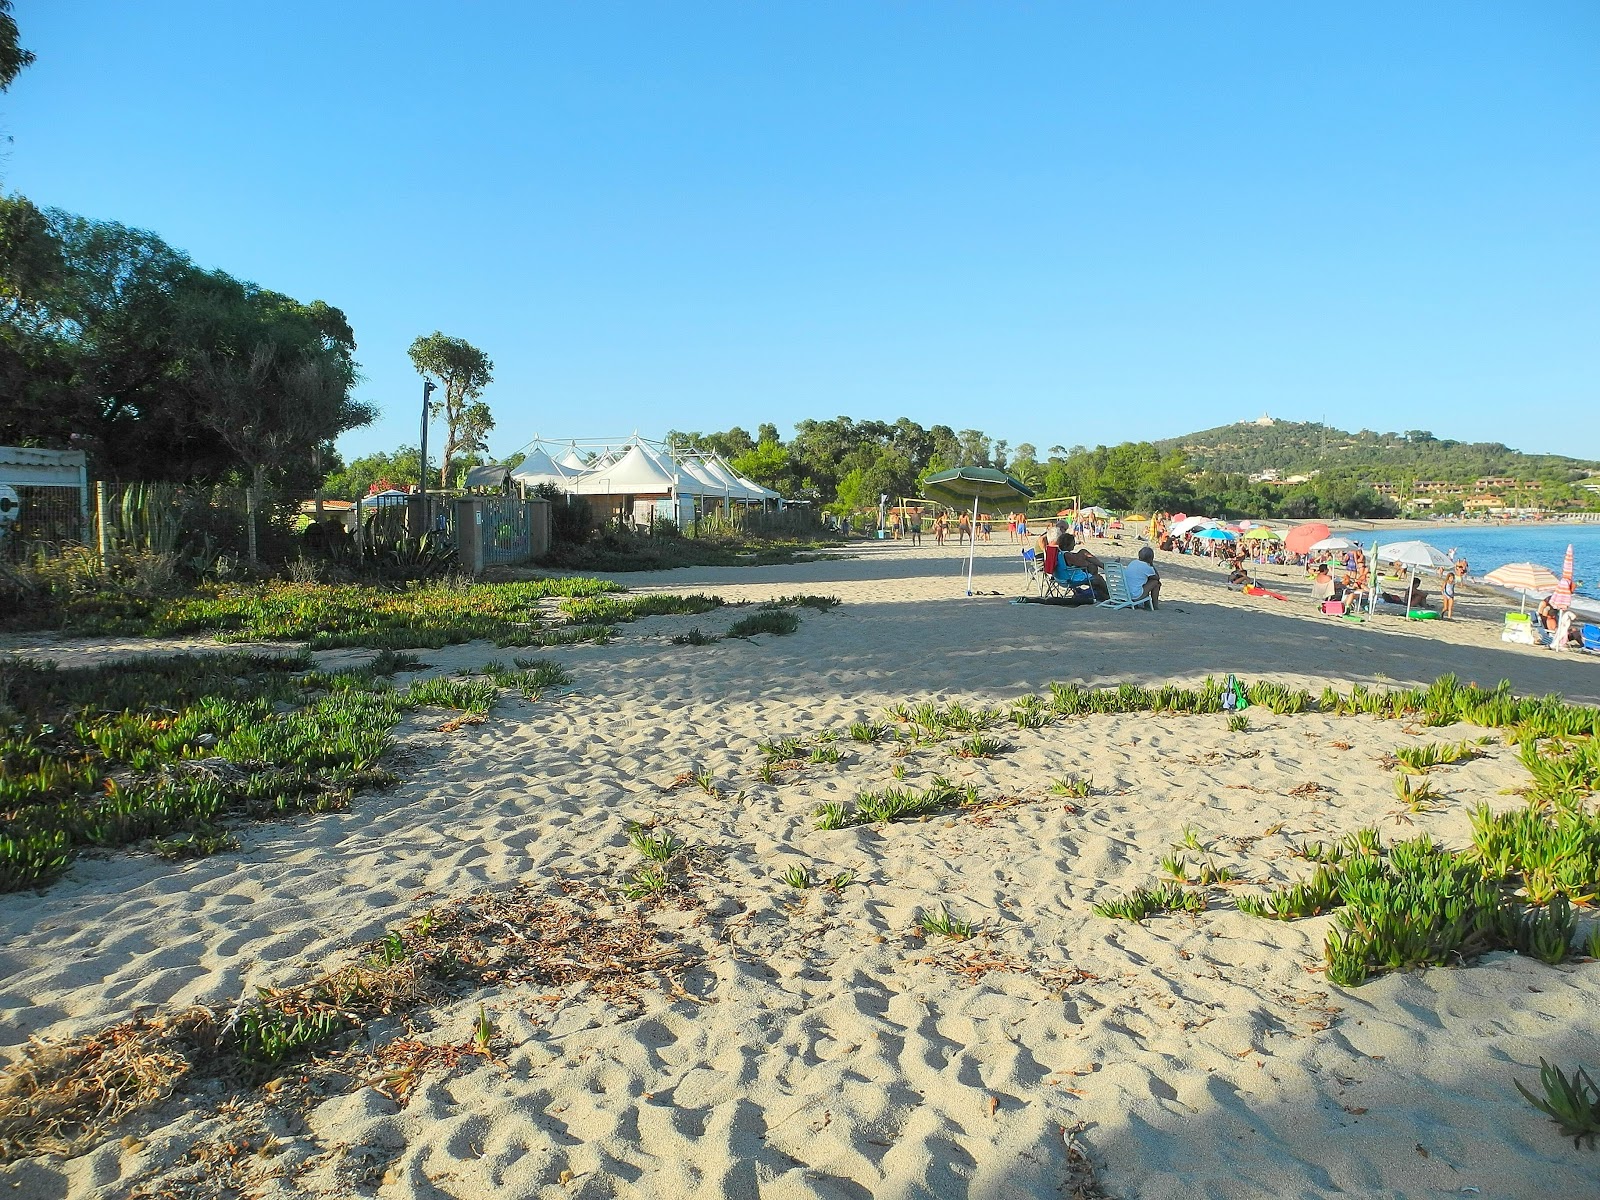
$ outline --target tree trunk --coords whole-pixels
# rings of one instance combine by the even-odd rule
[[[248,556],[252,564],[259,562],[258,549],[257,516],[263,468],[260,464],[253,469],[251,481],[247,488],[247,536]]]

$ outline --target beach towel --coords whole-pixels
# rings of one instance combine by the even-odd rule
[[[1255,585],[1247,585],[1242,589],[1245,594],[1255,596],[1267,596],[1282,601],[1287,601],[1288,597]]]

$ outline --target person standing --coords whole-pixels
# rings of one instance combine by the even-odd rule
[[[913,546],[921,546],[922,524],[922,512],[920,508],[913,508],[908,518],[911,542]]]
[[[941,512],[936,517],[934,523],[934,531],[937,546],[944,547],[948,525],[946,513]]]
[[[1457,578],[1454,570],[1443,573],[1441,616],[1445,620],[1453,617]]]

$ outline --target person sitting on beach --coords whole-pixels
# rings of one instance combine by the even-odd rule
[[[1088,584],[1099,601],[1109,598],[1109,587],[1104,578],[1104,565],[1096,556],[1084,549],[1075,549],[1075,537],[1065,530],[1065,522],[1057,522],[1057,539],[1060,549],[1055,577],[1072,587]]]
[[[1412,576],[1407,593],[1403,596],[1386,592],[1381,593],[1381,598],[1387,603],[1404,606],[1410,609],[1420,609],[1424,606],[1429,593],[1422,589],[1420,581],[1417,577]]]
[[[1124,579],[1129,598],[1137,600],[1149,597],[1152,609],[1159,608],[1159,596],[1161,588],[1161,580],[1154,566],[1154,550],[1147,544],[1139,549],[1137,558],[1124,567]]]
[[[1235,556],[1229,560],[1229,569],[1228,584],[1232,586],[1245,585],[1251,583],[1251,577],[1246,567],[1242,557]]]
[[[1547,596],[1540,601],[1537,611],[1537,619],[1540,624],[1547,632],[1554,633],[1557,628],[1561,614],[1560,610],[1551,603],[1551,598]]]
[[[1335,599],[1339,591],[1339,586],[1333,578],[1327,564],[1323,563],[1319,567],[1312,581],[1312,597],[1314,601],[1321,603]]]

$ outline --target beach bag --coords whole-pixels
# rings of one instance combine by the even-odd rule
[[[1321,610],[1325,615],[1344,615],[1344,605],[1342,601],[1329,600],[1322,603]]]

